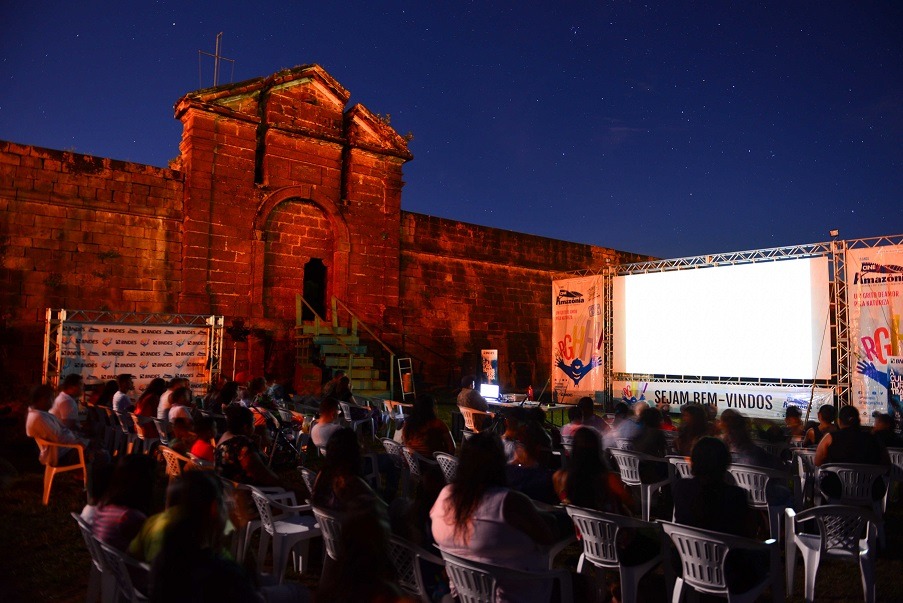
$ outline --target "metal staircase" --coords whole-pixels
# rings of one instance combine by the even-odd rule
[[[351,380],[354,394],[363,397],[391,398],[394,391],[394,371],[395,355],[346,305],[332,296],[332,320],[328,321],[320,317],[300,295],[296,295],[296,335],[297,361],[300,366],[312,364],[310,355],[313,348],[318,351],[321,364],[333,370],[344,370]],[[339,326],[339,308],[343,308],[350,317],[350,326]],[[314,321],[301,321],[302,312],[304,305],[314,314]],[[368,340],[361,340],[359,328],[369,335]]]

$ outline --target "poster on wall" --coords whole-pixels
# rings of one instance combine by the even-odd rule
[[[155,377],[169,380],[175,377],[189,378],[194,395],[203,395],[208,378],[208,341],[209,327],[203,326],[137,324],[115,324],[67,321],[62,325],[61,377],[73,372],[80,373],[88,384],[116,379],[117,375],[127,373],[132,374],[136,392],[140,394]]]
[[[863,423],[871,423],[873,411],[888,412],[903,417],[903,409],[899,404],[899,395],[892,396],[892,379],[900,369],[897,358],[901,356],[901,316],[903,312],[903,245],[846,250],[847,294],[847,308],[851,339],[852,403],[857,406]]]
[[[554,400],[559,403],[575,404],[582,396],[594,396],[595,392],[605,390],[604,369],[602,365],[604,324],[603,312],[604,300],[603,276],[599,275],[553,280],[552,323],[552,389]]]
[[[481,352],[481,382],[484,383],[497,385],[499,383],[498,374],[498,349],[483,349]]]
[[[805,417],[808,409],[810,419],[815,420],[818,410],[822,405],[835,403],[832,388],[782,386],[768,387],[745,386],[728,384],[642,381],[613,381],[613,390],[615,397],[631,406],[641,400],[652,406],[662,402],[670,404],[672,414],[679,414],[680,407],[686,404],[699,404],[714,405],[720,413],[728,408],[736,410],[747,417],[780,421],[785,417],[786,409],[791,406],[799,408]]]

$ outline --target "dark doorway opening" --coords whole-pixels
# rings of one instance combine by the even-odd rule
[[[327,269],[322,260],[318,258],[313,258],[304,265],[303,292],[303,298],[307,303],[302,310],[302,321],[308,321],[313,320],[314,316],[310,308],[311,308],[322,318],[326,318],[326,283]]]

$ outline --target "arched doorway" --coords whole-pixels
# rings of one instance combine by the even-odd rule
[[[309,321],[314,319],[313,311],[321,317],[326,318],[326,303],[327,269],[321,258],[313,258],[304,264],[302,297],[307,303],[302,310],[302,321]]]

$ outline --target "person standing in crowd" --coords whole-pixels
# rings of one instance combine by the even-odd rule
[[[73,431],[81,431],[81,426],[79,415],[79,408],[77,400],[82,396],[83,390],[83,383],[82,376],[77,373],[70,373],[64,378],[59,393],[53,403],[50,413],[57,417],[64,426]]]
[[[134,389],[134,385],[132,375],[128,374],[121,374],[116,378],[118,390],[113,397],[112,403],[112,407],[114,411],[123,413],[132,411],[134,404],[128,393]]]

